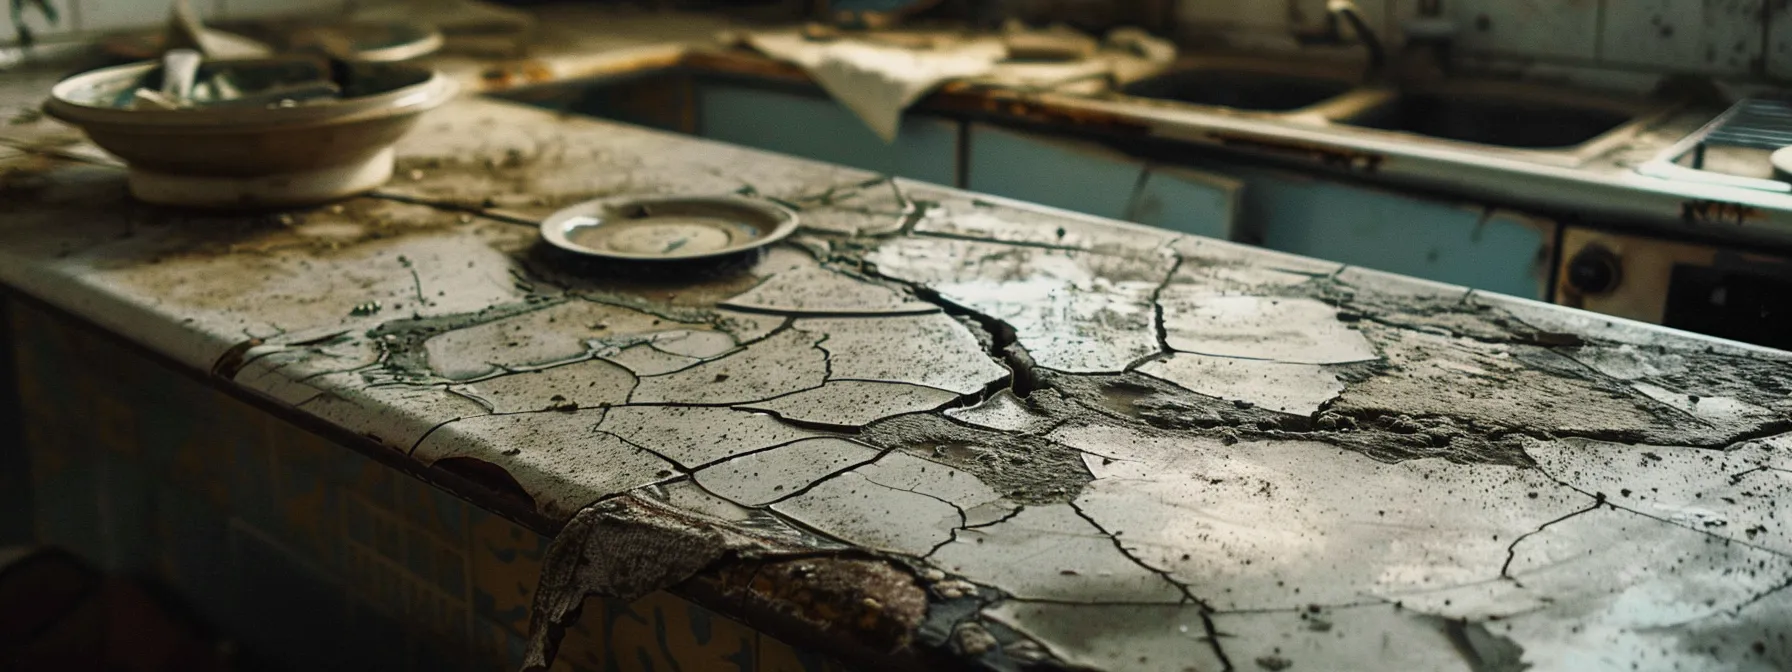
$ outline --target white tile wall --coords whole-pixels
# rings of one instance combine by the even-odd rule
[[[37,9],[33,8],[26,10],[25,17],[27,25],[35,35],[41,37],[53,35],[71,30],[73,0],[51,0],[50,4],[58,9],[61,21],[56,25],[52,26],[47,23]],[[0,2],[0,45],[10,44],[16,41],[16,26],[11,18],[10,2]]]
[[[1718,72],[1747,72],[1756,68],[1763,54],[1765,5],[1761,0],[1623,0],[1623,10],[1608,9],[1605,24],[1601,32],[1601,61],[1666,68]]]
[[[1443,0],[1445,14],[1455,20],[1459,31],[1458,45],[1466,51],[1510,54],[1534,57],[1592,60],[1597,57],[1601,12],[1601,0]],[[1398,17],[1416,16],[1418,0],[1396,0]],[[1630,3],[1636,0],[1614,0],[1619,3]]]
[[[1529,63],[1647,71],[1707,73],[1742,78],[1761,76],[1792,78],[1792,0],[1441,0],[1445,11],[1459,25],[1458,48],[1464,57],[1484,62],[1489,58]],[[1292,3],[1307,17],[1317,17],[1323,0],[1179,0],[1178,13],[1187,38],[1246,48],[1294,48],[1288,36]],[[1418,0],[1356,0],[1369,16],[1380,16],[1386,42],[1399,44],[1401,21],[1415,14]]]
[[[172,0],[72,0],[79,3],[79,30],[91,32],[106,32],[164,24],[169,17]],[[188,0],[190,6],[203,20],[210,21],[221,16],[221,0]]]
[[[1737,77],[1765,76],[1792,80],[1792,0],[1442,0],[1444,9],[1460,26],[1459,49],[1468,58],[1494,57],[1542,64],[1669,72],[1695,72]],[[1251,49],[1295,49],[1289,28],[1296,19],[1309,26],[1321,20],[1325,0],[1177,0],[1179,17],[1189,38]],[[163,24],[171,0],[51,0],[64,10],[61,25],[47,26],[33,13],[28,16],[40,35],[104,32]],[[207,20],[253,18],[307,13],[326,14],[342,12],[355,0],[190,0]],[[1380,28],[1384,41],[1397,45],[1401,20],[1414,14],[1418,0],[1357,0],[1373,26]],[[12,43],[15,31],[0,1],[0,45]]]
[[[54,27],[46,26],[35,11],[28,12],[27,16],[39,35],[67,34],[74,36],[164,25],[173,0],[51,0],[62,9],[62,21]],[[331,15],[344,12],[351,0],[189,0],[194,9],[207,21],[307,14]],[[6,2],[0,0],[0,46],[15,42],[15,33]]]
[[[1792,2],[1780,0],[1771,5],[1768,26],[1768,34],[1767,43],[1764,49],[1766,70],[1769,76],[1782,79],[1792,79]]]
[[[223,6],[223,14],[234,19],[313,14],[331,14],[343,11],[349,4],[344,0],[218,0]]]

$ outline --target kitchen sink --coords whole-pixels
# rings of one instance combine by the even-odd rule
[[[1262,112],[1287,112],[1306,108],[1339,96],[1353,89],[1357,85],[1349,80],[1266,72],[1243,69],[1203,69],[1177,71],[1145,79],[1123,86],[1120,91],[1129,96]]]
[[[1382,102],[1336,121],[1341,124],[1381,130],[1410,133],[1440,139],[1519,149],[1567,149],[1585,144],[1632,121],[1636,115],[1628,112],[1592,106],[1569,105],[1539,100],[1426,92],[1408,92],[1394,95]]]

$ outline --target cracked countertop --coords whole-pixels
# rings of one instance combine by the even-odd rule
[[[46,122],[19,122],[9,130],[59,140],[0,150],[0,281],[297,417],[490,487],[482,505],[508,498],[557,530],[536,604],[535,661],[551,658],[556,628],[587,590],[625,598],[668,587],[792,620],[798,632],[867,668],[1182,670],[1401,670],[1792,669],[1792,355],[1559,308],[1088,217],[741,148],[466,97],[430,114],[400,145],[400,177],[377,194],[326,207],[268,215],[196,215],[137,204],[126,195],[123,172]],[[678,194],[764,197],[797,208],[806,228],[750,265],[661,277],[621,276],[544,253],[528,220],[594,197]]]

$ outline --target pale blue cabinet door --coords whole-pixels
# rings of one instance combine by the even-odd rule
[[[912,115],[903,121],[896,144],[887,144],[847,108],[830,99],[728,84],[703,83],[697,90],[698,133],[706,138],[948,186],[958,186],[959,123],[951,120]]]
[[[1182,233],[1228,240],[1234,239],[1237,220],[1237,206],[1243,187],[1242,181],[1218,175],[1179,167],[1152,166],[1131,202],[1126,220]]]
[[[1250,177],[1244,217],[1261,233],[1263,246],[1278,250],[1524,298],[1546,299],[1545,280],[1556,224],[1489,209],[1425,200],[1388,192],[1285,175],[1264,173]]]
[[[1115,219],[1124,219],[1144,173],[1144,164],[1140,161],[1089,143],[1048,138],[981,124],[971,124],[969,136],[970,146],[966,183],[969,190]]]

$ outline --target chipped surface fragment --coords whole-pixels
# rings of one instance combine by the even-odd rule
[[[1041,640],[1056,655],[1072,663],[1098,669],[1152,672],[1223,671],[1231,668],[1215,652],[1205,628],[1200,605],[1133,605],[1061,604],[1008,601],[983,612],[990,618]]]
[[[676,402],[698,404],[722,404],[760,401],[807,389],[819,387],[827,377],[826,354],[815,345],[825,337],[795,329],[790,329],[750,345],[731,355],[670,374],[642,378],[629,399],[630,403],[655,403]]]
[[[1466,654],[1459,651],[1457,641],[1467,642],[1467,636],[1453,637],[1451,630],[1465,631],[1465,626],[1386,603],[1332,608],[1315,605],[1282,611],[1222,613],[1211,616],[1221,647],[1240,669],[1267,669],[1261,661],[1281,661],[1290,670],[1422,670],[1434,672],[1481,672],[1485,670],[1513,670],[1510,666],[1483,663],[1483,657],[1470,651]]]
[[[917,300],[892,288],[857,279],[821,267],[806,267],[780,273],[749,291],[728,301],[724,305],[742,309],[798,315],[808,314],[839,315],[891,315],[939,312],[938,306]]]
[[[553,517],[567,517],[597,499],[677,476],[674,466],[665,459],[610,434],[593,430],[601,419],[601,413],[587,412],[571,413],[551,412],[547,413],[477,417],[451,422],[432,432],[418,444],[413,456],[427,464],[448,458],[473,457],[493,464],[504,470],[533,497],[538,510]]]
[[[796,494],[825,477],[877,458],[880,451],[857,442],[833,438],[804,439],[787,445],[734,458],[699,471],[695,474],[696,482],[707,489],[744,506],[763,506]]]
[[[1779,415],[1773,411],[1731,397],[1719,396],[1702,396],[1678,391],[1647,383],[1638,382],[1631,384],[1633,388],[1650,398],[1698,420],[1711,423],[1760,423],[1778,419]]]
[[[782,397],[736,406],[743,409],[771,412],[786,420],[813,425],[848,427],[860,427],[885,418],[937,409],[958,399],[959,395],[949,391],[909,384],[858,380],[833,380],[815,389],[796,392]]]
[[[951,391],[962,395],[979,392],[1008,374],[1007,370],[990,359],[990,355],[965,325],[944,314],[936,313],[921,316],[866,319],[803,319],[795,322],[794,328],[827,336],[819,346],[828,352],[830,380],[842,379],[899,382]]]
[[[1140,372],[1169,381],[1193,392],[1229,400],[1247,403],[1280,412],[1304,416],[1313,414],[1343,391],[1344,385],[1336,375],[1316,365],[1177,353],[1163,359],[1147,363],[1139,368]]]
[[[899,552],[914,556],[925,556],[952,537],[954,529],[989,524],[1010,514],[1016,507],[1003,501],[1000,495],[968,473],[906,454],[894,453],[828,480],[803,494],[774,505],[774,509],[856,544]]]
[[[1514,543],[1505,580],[1398,597],[1407,609],[1453,621],[1477,624],[1522,652],[1519,661],[1536,670],[1598,669],[1779,669],[1792,658],[1792,648],[1782,636],[1788,606],[1783,596],[1792,580],[1792,558],[1610,508],[1600,508],[1552,524]]]
[[[494,413],[516,413],[534,411],[601,407],[626,402],[636,383],[636,377],[628,370],[606,360],[588,360],[537,371],[510,374],[451,389],[487,405]]]
[[[1011,518],[981,528],[961,530],[931,558],[942,567],[984,584],[1001,577],[1001,586],[1017,598],[1072,602],[1124,602],[1146,604],[1176,604],[1186,599],[1182,591],[1163,576],[1129,559],[1109,536],[1067,504],[1027,506]]]
[[[989,429],[1016,432],[1030,431],[1043,428],[1049,423],[1049,417],[1034,413],[1009,390],[1004,389],[978,405],[966,408],[946,409],[944,415],[965,423]]]
[[[795,427],[766,414],[720,407],[621,406],[608,409],[597,428],[663,455],[687,468],[696,468],[742,454],[824,435],[819,432]]]
[[[586,340],[652,332],[673,328],[661,318],[625,308],[586,301],[576,300],[467,328],[448,331],[423,342],[430,366],[442,376],[454,380],[465,380],[513,369],[542,366],[584,358],[588,350]]]
[[[1547,475],[1579,490],[1594,494],[1615,505],[1693,529],[1792,555],[1792,522],[1785,519],[1780,509],[1783,502],[1792,501],[1792,472],[1762,468],[1769,457],[1765,442],[1750,443],[1733,451],[1619,444],[1579,439],[1568,439],[1550,442],[1536,442],[1525,449]]]
[[[1015,330],[1018,341],[1040,366],[1065,372],[1088,373],[1121,371],[1137,360],[1161,351],[1155,335],[1156,311],[1150,300],[1175,264],[1168,252],[1123,256],[956,240],[910,238],[887,241],[866,257],[882,276],[924,285],[947,300],[1001,320]]]
[[[1456,465],[1436,458],[1388,464],[1322,444],[1299,442],[1238,443],[1150,436],[1111,428],[1065,428],[1053,438],[1084,451],[1095,481],[1086,488],[1075,504],[1147,564],[1185,584],[1219,610],[1287,609],[1310,603],[1347,604],[1368,591],[1391,592],[1422,589],[1497,577],[1510,541],[1545,523],[1591,505],[1592,498],[1558,485],[1534,470],[1490,465]]]
[[[1297,364],[1336,364],[1374,360],[1378,355],[1360,333],[1347,327],[1339,320],[1336,308],[1311,299],[1247,296],[1206,296],[1187,298],[1173,296],[1174,286],[1164,292],[1164,325],[1167,346],[1177,351],[1214,356],[1256,359]]]

